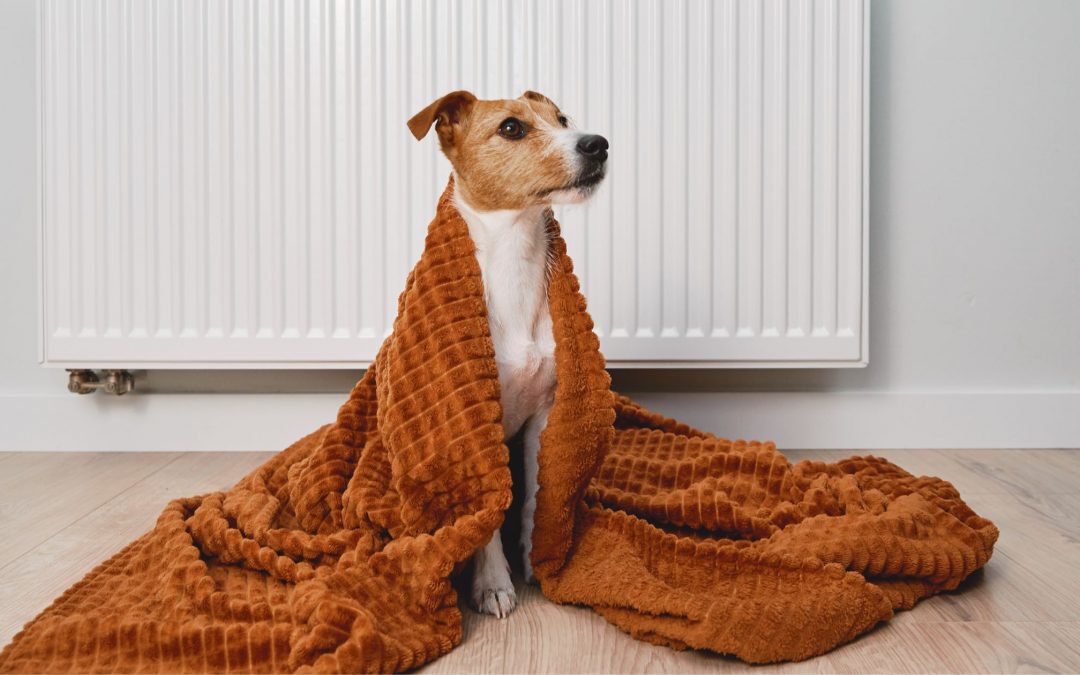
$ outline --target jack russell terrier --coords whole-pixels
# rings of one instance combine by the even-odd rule
[[[452,164],[455,181],[454,204],[468,225],[482,275],[488,316],[498,370],[504,434],[507,441],[524,428],[524,496],[520,543],[526,580],[532,581],[530,554],[538,476],[539,440],[555,396],[554,340],[547,296],[548,227],[552,204],[580,203],[588,198],[603,179],[609,144],[604,137],[574,130],[567,118],[548,97],[530,90],[515,100],[480,100],[465,90],[443,95],[407,122],[417,140],[424,138],[434,123],[442,151]],[[478,610],[502,618],[515,608],[517,599],[498,530],[488,544],[475,554],[471,594],[472,605]]]

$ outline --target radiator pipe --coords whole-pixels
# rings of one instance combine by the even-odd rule
[[[94,371],[86,369],[68,369],[69,377],[68,388],[70,392],[78,394],[90,394],[99,389],[118,396],[133,391],[134,387],[134,376],[127,370],[104,370],[104,382]]]

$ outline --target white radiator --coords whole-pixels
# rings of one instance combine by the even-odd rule
[[[431,137],[417,144],[404,121],[442,92],[467,87],[482,97],[512,97],[531,87],[548,94],[583,127],[611,140],[611,176],[591,204],[559,213],[607,358],[613,365],[786,366],[866,363],[866,0],[621,0],[407,1],[283,0],[43,0],[40,4],[43,362],[63,367],[356,367],[369,363],[390,327],[396,300],[450,169]]]

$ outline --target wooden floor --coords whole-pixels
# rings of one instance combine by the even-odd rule
[[[854,642],[817,659],[766,670],[851,673],[880,672],[1080,672],[1080,450],[899,450],[882,453],[914,473],[939,475],[955,483],[974,510],[996,522],[1002,533],[992,561],[961,592],[931,598]],[[225,488],[269,455],[260,453],[201,453],[123,454],[9,453],[0,456],[0,645],[6,644],[22,625],[93,566],[152,525],[163,505],[172,498]],[[738,661],[703,653],[677,652],[636,642],[587,609],[551,605],[533,588],[520,589],[521,606],[507,619],[499,620],[465,611],[465,640],[459,648],[428,667],[429,672],[727,672],[750,670]],[[788,452],[790,458],[836,459],[848,453],[830,451]]]

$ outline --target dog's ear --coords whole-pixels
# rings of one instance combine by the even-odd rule
[[[436,100],[412,117],[407,123],[410,130],[417,140],[424,138],[434,123],[442,143],[449,142],[452,136],[451,127],[461,122],[477,99],[471,92],[460,90],[445,95]]]
[[[524,92],[520,98],[523,99],[549,104],[557,110],[559,110],[559,106],[546,96],[537,92],[529,90]]]

